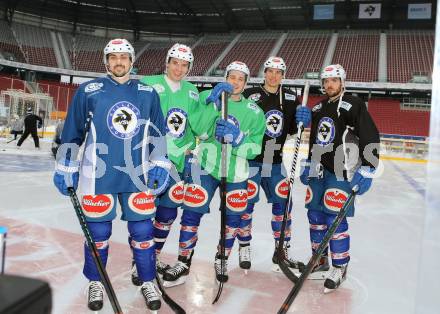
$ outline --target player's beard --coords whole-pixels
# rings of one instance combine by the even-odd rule
[[[342,87],[337,88],[339,89],[333,90],[326,90],[326,93],[329,98],[333,98],[338,96],[340,95],[342,91]]]
[[[130,71],[126,70],[125,66],[119,65],[118,65],[113,68],[112,73],[115,77],[122,77],[126,76],[129,72]],[[122,70],[118,70],[119,67]]]

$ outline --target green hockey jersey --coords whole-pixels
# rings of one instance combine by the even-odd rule
[[[265,130],[265,119],[263,111],[253,102],[242,97],[240,101],[233,101],[230,97],[228,101],[228,121],[233,123],[238,126],[245,136],[243,142],[237,147],[227,144],[227,182],[241,182],[247,180],[249,176],[249,172],[248,159],[254,159],[261,151],[261,145]],[[221,119],[221,113],[215,109],[214,104],[205,105],[206,98],[210,95],[210,90],[200,93],[199,109],[195,114],[190,116],[191,124],[195,133],[200,139],[200,143],[196,150],[197,158],[203,169],[214,177],[220,179],[221,175],[220,171],[221,159],[221,144],[215,137],[215,128],[217,119]]]
[[[148,76],[142,78],[140,81],[153,87],[159,95],[161,108],[166,122],[167,140],[167,145],[168,157],[174,164],[179,172],[183,172],[186,151],[194,149],[196,143],[194,134],[188,117],[198,111],[199,103],[199,94],[197,89],[192,83],[182,80],[180,89],[175,92],[172,91],[165,79],[165,74],[162,75]]]

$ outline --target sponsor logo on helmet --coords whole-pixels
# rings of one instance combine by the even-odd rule
[[[311,186],[307,186],[306,191],[305,201],[305,205],[309,204],[312,201],[313,197],[313,192],[311,188],[309,187]]]
[[[252,199],[256,197],[258,191],[258,187],[257,183],[252,180],[248,179],[247,191],[248,195],[248,199]]]
[[[208,193],[207,192],[202,186],[194,184],[188,184],[185,190],[184,197],[184,204],[191,207],[200,207],[204,205],[207,201],[208,197]]]
[[[325,71],[332,71],[335,69],[332,67],[327,67],[326,66]]]
[[[231,191],[226,194],[226,204],[227,206],[231,211],[238,212],[245,210],[247,206],[247,201],[248,197],[247,190],[241,189],[237,190],[235,190]]]
[[[283,127],[283,113],[277,110],[270,110],[265,114],[266,120],[266,127],[265,134],[270,137],[275,138],[279,137],[282,133]]]
[[[145,215],[149,215],[154,213],[156,211],[156,207],[154,202],[155,200],[155,195],[144,192],[140,192],[138,193],[132,193],[129,198],[128,202],[130,209],[139,214]]]
[[[168,194],[169,198],[174,202],[179,204],[183,202],[184,196],[184,181],[180,181],[176,183],[169,189]]]
[[[335,135],[336,131],[334,121],[329,117],[322,117],[318,124],[316,142],[318,144],[321,146],[325,146],[333,142]]]
[[[126,101],[121,101],[112,106],[109,111],[107,117],[107,125],[111,133],[116,137],[122,139],[128,139],[136,135],[139,131],[140,127],[138,122],[141,117],[140,112],[138,108],[132,104]]]
[[[188,52],[188,50],[184,47],[179,47],[178,50],[182,52]]]
[[[179,138],[183,137],[185,133],[187,117],[187,113],[183,110],[179,108],[171,108],[168,112],[166,116],[166,127],[167,133],[171,136],[175,138]]]
[[[123,42],[123,41],[119,39],[114,39],[116,40],[112,40],[111,43],[114,44],[122,44]]]
[[[324,205],[330,210],[334,211],[338,211],[342,208],[348,197],[348,195],[346,192],[339,189],[331,188],[332,189],[327,189],[324,195]]]
[[[284,179],[279,182],[278,183],[275,188],[275,191],[278,196],[282,198],[287,198],[289,190],[289,183],[287,179]]]
[[[274,58],[273,57],[272,62],[276,63],[280,63],[282,61],[278,58]]]
[[[114,203],[112,194],[100,194],[98,195],[84,195],[82,199],[82,205],[84,214],[88,217],[94,218],[98,218],[103,217],[111,212]]]

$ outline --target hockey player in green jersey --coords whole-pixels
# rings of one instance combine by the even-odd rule
[[[190,47],[177,43],[169,49],[166,58],[166,69],[165,74],[144,77],[140,81],[153,87],[159,95],[161,107],[165,120],[168,157],[175,167],[171,171],[170,183],[168,189],[158,197],[158,203],[154,226],[154,235],[156,254],[156,266],[158,274],[162,275],[165,269],[170,267],[159,260],[159,255],[164,245],[173,223],[177,215],[177,208],[182,205],[184,193],[184,178],[190,176],[189,168],[184,165],[189,160],[190,152],[195,146],[195,137],[190,125],[188,117],[198,110],[199,93],[196,87],[184,79],[191,69],[193,64],[194,58]],[[140,284],[135,266],[132,267],[132,282],[136,285]]]
[[[235,239],[240,220],[240,215],[245,211],[247,204],[247,180],[249,176],[248,160],[252,159],[261,152],[261,144],[265,129],[265,118],[261,109],[254,103],[243,97],[242,93],[249,77],[249,69],[244,63],[236,61],[226,67],[226,82],[217,84],[214,89],[202,92],[200,96],[200,107],[198,113],[190,116],[190,120],[195,121],[193,130],[201,141],[197,149],[196,158],[192,159],[192,172],[185,190],[179,243],[178,262],[163,274],[164,286],[169,287],[184,283],[189,272],[193,251],[197,242],[199,225],[202,216],[210,210],[209,206],[213,196],[220,183],[221,145],[222,138],[228,144],[226,190],[226,231],[225,256],[221,255],[220,245],[215,258],[216,279],[220,282],[228,281],[227,266],[227,260]],[[223,120],[220,116],[220,94],[225,91],[231,94],[228,100],[228,120]],[[198,164],[200,171],[196,171]],[[222,263],[224,268],[222,272]]]

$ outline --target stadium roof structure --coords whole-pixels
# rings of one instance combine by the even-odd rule
[[[434,28],[435,22],[436,0],[424,0],[423,3],[432,3],[433,18],[429,20],[418,20],[408,21],[407,14],[408,3],[413,3],[419,0],[332,0],[177,0],[2,0],[0,4],[0,8],[4,13],[5,19],[11,22],[15,12],[19,12],[45,18],[71,22],[74,32],[78,25],[89,25],[115,29],[133,30],[136,39],[141,31],[156,34],[173,34],[190,35],[248,30],[278,30],[311,29],[374,28]],[[375,21],[358,19],[359,3],[381,3],[381,18]],[[330,20],[314,20],[314,5],[334,4],[334,18]]]

